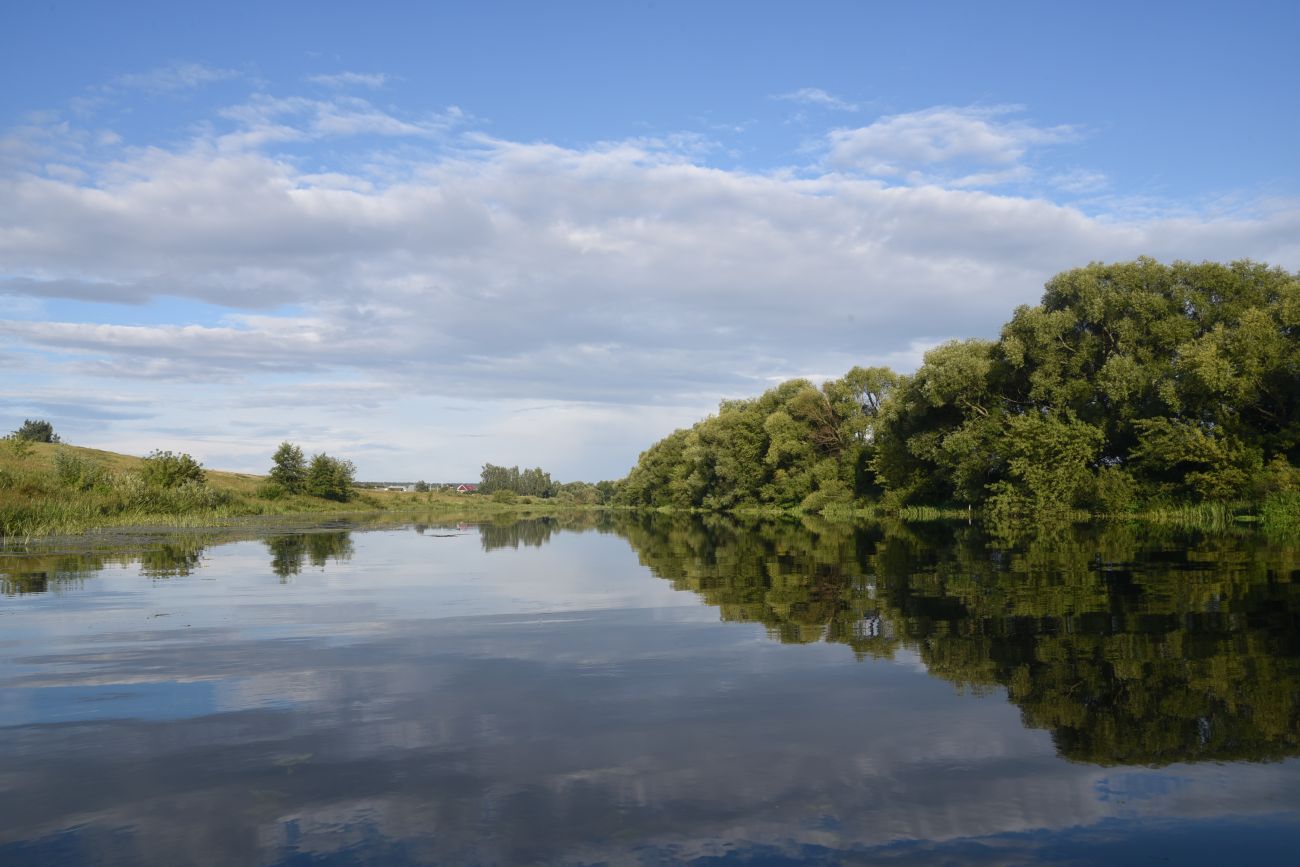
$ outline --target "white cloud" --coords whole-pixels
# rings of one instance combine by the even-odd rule
[[[247,103],[222,110],[219,116],[236,123],[237,129],[216,139],[215,144],[223,150],[252,149],[283,142],[306,141],[329,137],[368,135],[391,137],[436,137],[444,134],[464,118],[455,106],[441,113],[430,113],[414,118],[400,118],[358,97],[339,96],[321,100],[298,97],[278,98],[258,94]]]
[[[860,106],[842,99],[819,88],[801,88],[794,91],[777,95],[771,98],[779,100],[795,102],[801,104],[839,111],[854,112],[858,110]]]
[[[831,168],[846,169],[883,177],[920,181],[931,180],[937,170],[943,180],[965,186],[998,184],[1023,178],[1022,161],[1032,147],[1070,142],[1078,137],[1078,130],[1070,126],[1039,127],[1006,117],[1023,110],[1016,106],[964,107],[941,106],[919,111],[884,117],[865,127],[831,131],[826,161]]]
[[[361,87],[376,89],[384,86],[389,81],[389,76],[384,73],[361,73],[348,71],[338,73],[314,75],[307,78],[309,82],[331,88]]]

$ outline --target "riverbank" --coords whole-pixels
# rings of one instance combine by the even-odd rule
[[[258,516],[323,516],[365,513],[423,513],[451,520],[475,520],[502,514],[544,514],[584,507],[528,498],[505,504],[484,496],[438,491],[420,493],[355,489],[346,502],[268,489],[266,476],[207,470],[203,484],[189,483],[169,488],[146,485],[141,475],[143,458],[64,444],[31,443],[22,455],[0,448],[0,540],[76,533],[94,529],[131,526],[184,527],[215,527]]]
[[[268,489],[266,476],[206,470],[204,483],[165,488],[151,487],[141,480],[142,458],[64,444],[32,443],[23,456],[0,448],[0,541],[122,527],[196,528],[220,527],[257,517],[313,518],[365,514],[420,514],[447,520],[476,521],[509,514],[522,517],[615,507],[584,505],[531,497],[518,497],[506,502],[487,496],[438,490],[419,493],[356,488],[346,502]],[[1262,502],[1163,503],[1123,514],[1094,514],[1072,511],[1050,516],[996,516],[979,509],[912,506],[888,512],[877,505],[831,505],[814,514],[796,507],[744,507],[727,511],[738,518],[792,520],[815,514],[821,520],[840,522],[892,520],[915,524],[936,521],[976,521],[1007,529],[1037,527],[1050,517],[1051,523],[1132,522],[1214,530],[1253,525],[1273,533],[1300,533],[1300,492],[1286,492]],[[705,513],[701,510],[663,507],[647,509],[665,513]]]

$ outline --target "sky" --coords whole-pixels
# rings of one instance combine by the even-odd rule
[[[753,396],[783,379],[837,377],[856,364],[915,370],[926,350],[950,338],[994,337],[1017,305],[1035,303],[1052,275],[1093,261],[1250,259],[1300,271],[1300,3],[1285,2],[1034,2],[250,3],[10,2],[0,7],[0,429],[47,418],[68,442],[142,455],[156,448],[189,452],[212,468],[265,473],[281,440],[354,460],[361,480],[473,481],[484,463],[543,467],[561,480],[621,478],[651,442],[716,410],[720,399]]]

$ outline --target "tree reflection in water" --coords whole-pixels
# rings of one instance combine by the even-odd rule
[[[354,548],[350,531],[327,531],[323,532],[301,532],[267,537],[263,540],[272,557],[271,570],[284,582],[293,576],[301,573],[306,565],[318,568],[324,567],[329,560],[345,561],[351,558]]]
[[[1013,540],[988,538],[977,526],[937,524],[842,524],[813,519],[768,522],[717,516],[579,512],[521,520],[508,516],[477,526],[483,550],[545,545],[558,531],[595,531],[623,536],[651,572],[718,609],[724,621],[762,623],[771,637],[785,643],[827,642],[847,645],[859,659],[892,657],[905,648],[917,654],[930,673],[971,692],[1004,689],[1027,725],[1049,730],[1061,756],[1089,763],[1161,765],[1181,761],[1272,760],[1300,752],[1300,544],[1245,531],[1213,533],[1118,525],[1078,528]],[[207,547],[232,537],[189,532],[93,550],[0,557],[0,591],[11,596],[75,589],[104,568],[138,564],[140,575],[158,580],[186,576],[198,568]],[[270,570],[284,582],[306,569],[353,556],[351,531],[331,529],[260,536],[270,556]],[[433,516],[417,530],[448,525]]]
[[[821,522],[746,523],[724,518],[684,519],[654,514],[620,522],[619,528],[651,571],[718,608],[724,620],[761,622],[781,642],[825,641],[848,644],[858,656],[892,656],[901,646],[915,649],[931,674],[973,691],[1004,687],[1028,726],[1048,729],[1063,757],[1092,763],[1158,765],[1182,761],[1275,759],[1300,753],[1300,584],[1300,553],[1295,544],[1246,533],[1205,534],[1116,526],[1064,531],[1006,546],[994,546],[974,527],[886,524],[862,527]]]

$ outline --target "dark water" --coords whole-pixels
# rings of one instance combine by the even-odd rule
[[[994,545],[970,527],[788,524],[585,516],[473,527],[388,525],[213,534],[103,536],[0,557],[0,864],[119,864],[123,865],[561,863],[1295,863],[1300,831],[1300,545],[1245,533],[1210,535],[1108,528]]]

